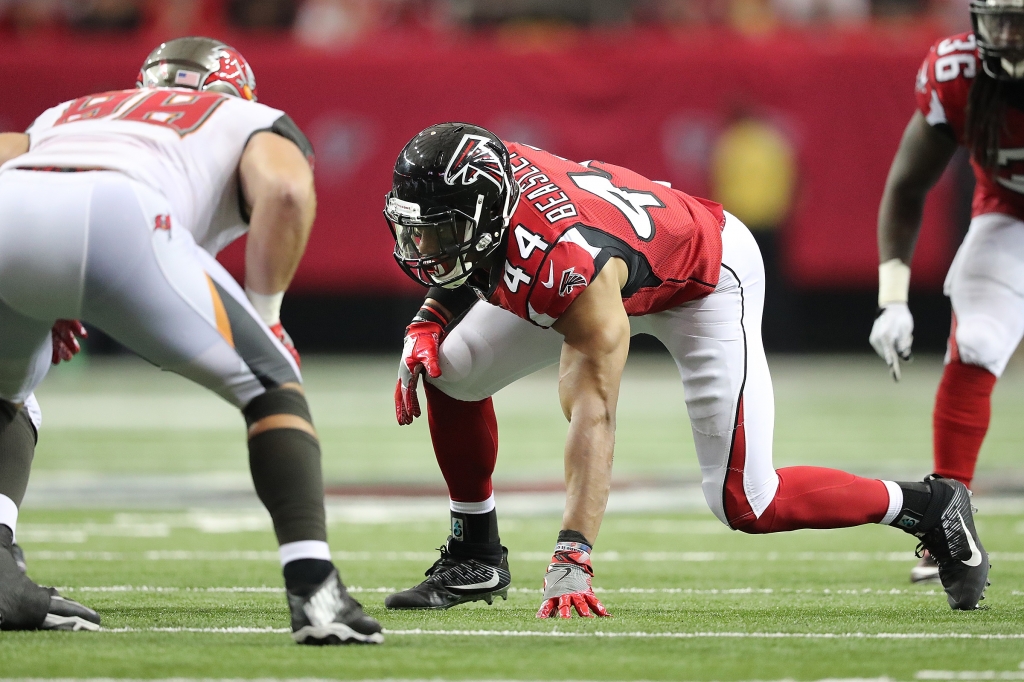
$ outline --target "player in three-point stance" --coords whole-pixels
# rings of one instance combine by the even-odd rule
[[[283,112],[256,102],[256,84],[248,63],[231,47],[207,38],[182,38],[160,45],[144,62],[136,89],[89,95],[45,111],[24,134],[3,134],[0,144],[8,160],[0,169],[0,364],[0,628],[98,629],[98,614],[35,584],[25,574],[14,544],[18,511],[27,485],[38,423],[24,406],[55,355],[69,353],[75,340],[57,320],[90,322],[150,362],[203,385],[238,407],[247,421],[250,466],[257,493],[271,515],[279,544],[294,639],[307,645],[382,641],[381,629],[347,593],[333,565],[327,542],[319,443],[302,387],[298,355],[279,322],[280,303],[303,253],[316,210],[309,141]],[[247,231],[245,290],[214,259],[216,252]]]
[[[937,393],[933,416],[934,473],[970,485],[981,445],[989,426],[992,389],[1024,334],[1024,179],[1021,171],[1024,160],[1024,8],[1008,0],[985,0],[970,5],[974,31],[940,40],[932,47],[917,76],[916,93],[918,107],[905,130],[886,183],[878,218],[879,270],[879,313],[870,335],[871,344],[887,363],[895,380],[900,380],[900,359],[910,359],[914,320],[907,306],[912,254],[921,223],[924,201],[960,144],[968,149],[976,182],[969,230],[947,274],[944,289],[952,304],[952,321],[943,374]],[[936,579],[939,573],[932,556],[925,554],[910,576],[913,582]]]
[[[569,426],[565,449],[566,507],[537,616],[608,615],[591,588],[591,549],[598,534],[609,493],[619,384],[632,333],[651,333],[668,348],[679,368],[709,507],[723,523],[748,534],[886,523],[913,533],[938,558],[950,606],[956,609],[976,609],[986,584],[989,562],[975,530],[966,486],[949,478],[903,483],[862,478],[837,470],[813,467],[772,467],[774,398],[760,333],[764,291],[763,263],[754,239],[743,224],[717,204],[686,195],[626,169],[599,162],[579,164],[526,145],[506,143],[481,127],[449,122],[424,129],[400,152],[384,212],[396,240],[395,257],[410,276],[430,287],[425,303],[407,329],[395,399],[399,423],[409,423],[420,412],[416,394],[417,375],[425,371],[428,418],[436,457],[450,490],[452,530],[425,582],[385,599],[391,609],[445,608],[467,601],[505,596],[510,582],[506,550],[500,543],[491,479],[499,442],[491,394],[541,367],[560,363],[558,394]]]

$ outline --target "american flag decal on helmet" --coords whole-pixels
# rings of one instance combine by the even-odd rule
[[[558,292],[559,296],[563,297],[573,292],[576,287],[586,287],[588,283],[584,275],[576,272],[573,266],[563,271],[560,281]]]
[[[453,185],[460,180],[463,185],[471,184],[481,177],[495,184],[500,190],[504,185],[505,178],[502,168],[500,157],[491,145],[492,141],[486,137],[477,135],[465,134],[445,172],[444,179],[447,184]]]

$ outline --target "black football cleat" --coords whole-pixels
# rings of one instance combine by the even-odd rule
[[[384,641],[379,623],[364,613],[361,604],[350,596],[340,579],[338,572],[334,570],[325,580],[308,595],[300,595],[288,592],[287,597],[291,613],[292,638],[298,643],[308,645],[378,644]]]
[[[445,609],[464,603],[483,600],[490,605],[496,596],[506,599],[511,580],[507,557],[507,548],[503,547],[500,564],[496,566],[476,558],[460,558],[455,556],[444,546],[439,549],[441,556],[425,573],[428,579],[410,589],[390,595],[385,600],[385,608],[398,610]]]
[[[5,525],[0,525],[0,630],[26,630],[49,629],[72,630],[99,630],[100,616],[94,611],[62,596],[54,589],[41,587],[28,578],[23,569],[23,557],[14,544],[11,529]]]
[[[949,605],[955,610],[973,610],[978,608],[988,584],[989,558],[983,547],[975,527],[970,499],[971,493],[961,482],[932,475],[924,480],[930,484],[933,496],[927,516],[931,516],[933,508],[938,514],[937,522],[915,534],[922,540],[917,551],[920,557],[925,549],[937,563],[939,578],[946,594]]]

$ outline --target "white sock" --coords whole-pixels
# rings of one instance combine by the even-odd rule
[[[12,532],[16,536],[17,523],[19,511],[17,506],[12,499],[0,493],[0,525],[6,525],[11,528]]]
[[[480,514],[487,513],[495,509],[495,499],[493,493],[486,499],[479,502],[465,502],[450,500],[450,510],[454,512],[466,514]]]
[[[902,490],[898,484],[892,481],[884,480],[882,482],[886,487],[889,494],[889,502],[887,511],[885,515],[878,524],[890,525],[895,520],[902,509],[904,500]]]
[[[279,548],[280,561],[282,566],[299,559],[308,559],[331,560],[331,554],[327,541],[300,541],[282,544]]]

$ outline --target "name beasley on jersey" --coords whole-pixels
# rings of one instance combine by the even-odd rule
[[[515,300],[499,293],[497,303],[541,326],[550,326],[572,298],[574,293],[588,285],[588,277],[593,271],[593,263],[569,265],[555,283],[554,260],[548,257],[549,272],[547,280],[540,282],[546,290],[552,290],[563,301],[557,304],[544,294],[539,302],[536,292],[530,292],[529,288],[539,274],[536,270],[539,264],[530,262],[535,254],[551,256],[551,244],[540,234],[531,231],[518,222],[512,231],[515,245],[518,249],[518,258],[510,257],[504,264],[503,278],[507,294],[514,296],[524,291],[529,300]],[[528,202],[550,226],[559,221],[579,216],[579,209],[567,193],[544,171],[519,152],[510,150],[510,159],[514,177],[521,190],[520,202]]]
[[[578,212],[576,207],[562,189],[528,159],[515,152],[510,152],[510,160],[515,178],[520,187],[522,194],[522,198],[532,202],[546,195],[553,195],[542,201],[538,201],[532,205],[543,214],[551,225],[561,219],[578,216]]]

